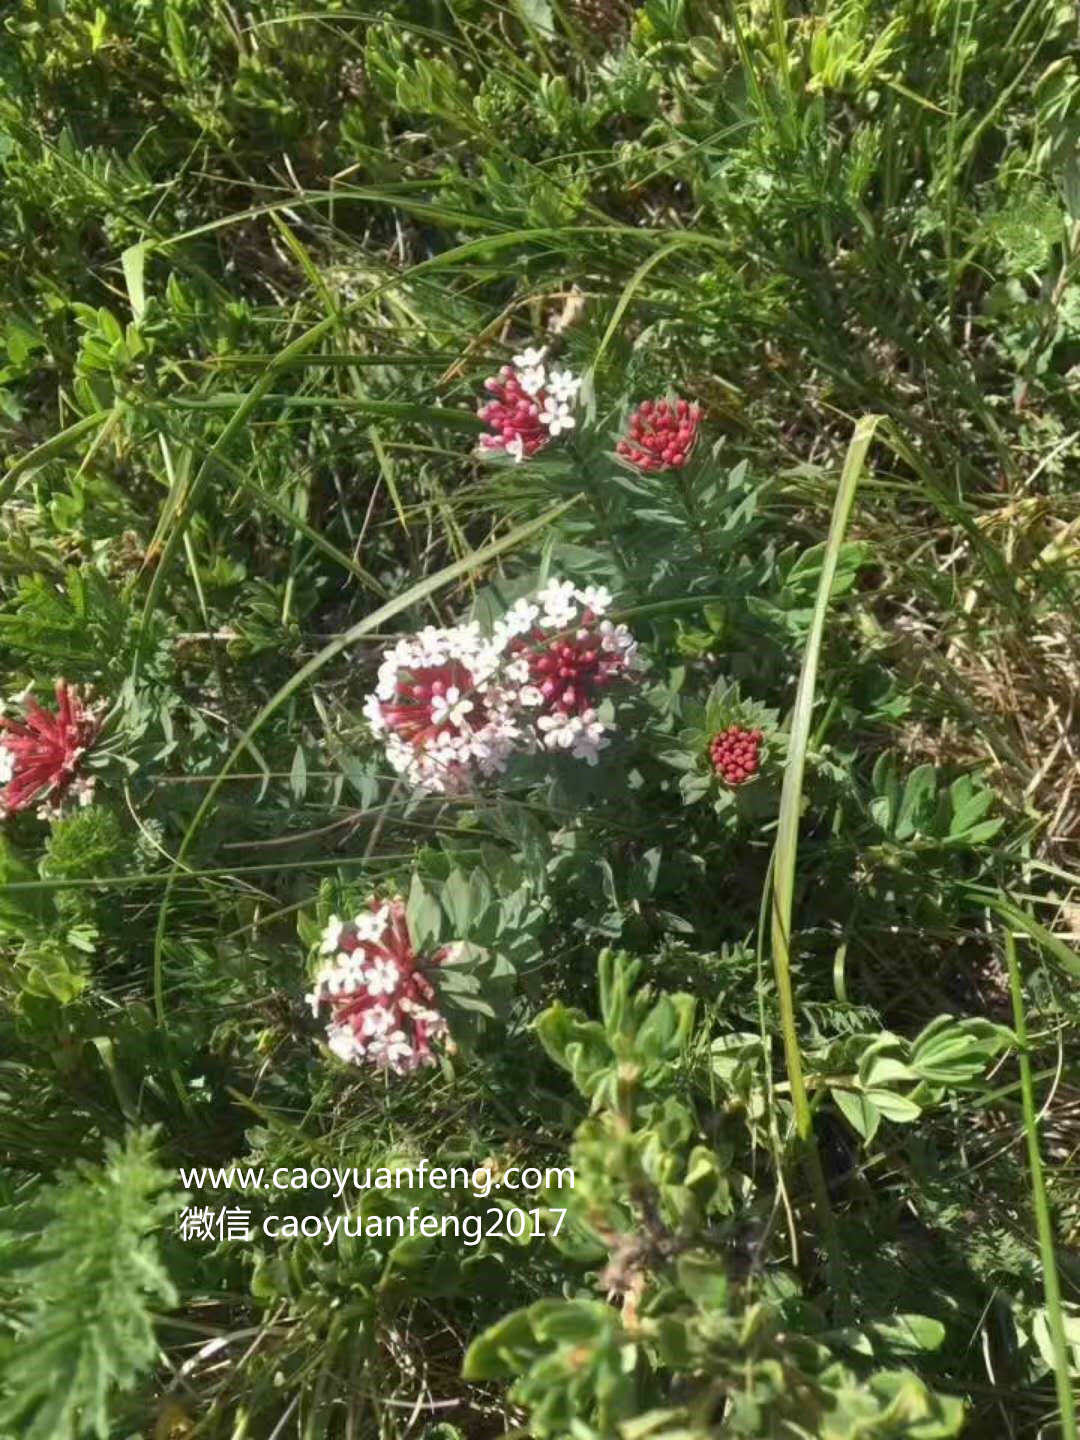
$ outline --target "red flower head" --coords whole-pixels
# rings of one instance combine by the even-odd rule
[[[747,730],[733,724],[724,731],[716,735],[710,743],[709,752],[714,770],[729,785],[733,786],[741,784],[753,778],[760,768],[760,749],[764,737],[761,729]]]
[[[506,678],[518,687],[518,704],[535,714],[535,727],[541,743],[548,749],[569,749],[573,756],[595,765],[599,749],[611,744],[595,708],[613,681],[633,678],[639,666],[637,644],[627,627],[603,618],[613,599],[604,587],[577,588],[572,582],[552,579],[532,599],[519,599],[496,625],[497,642],[508,657],[503,669]]]
[[[502,451],[518,461],[533,455],[562,431],[574,428],[572,409],[581,381],[569,371],[548,371],[544,363],[545,349],[529,349],[514,357],[514,366],[502,366],[498,375],[485,381],[485,389],[494,397],[477,411],[478,416],[488,424],[491,433],[481,437],[481,448],[487,451]]]
[[[92,779],[78,776],[78,770],[85,755],[97,736],[100,721],[83,704],[76,689],[59,679],[55,687],[58,709],[55,713],[42,709],[31,696],[25,700],[25,719],[20,722],[0,714],[0,816],[22,811],[42,801],[47,814],[55,814],[68,792],[76,793],[83,804],[89,800],[93,785]]]
[[[504,769],[518,734],[504,687],[498,682],[498,650],[482,636],[476,621],[445,629],[429,627],[385,651],[376,691],[367,697],[364,708],[373,732],[384,740],[388,761],[418,789],[438,793],[454,793],[466,788],[476,773],[487,776]]]
[[[630,415],[629,437],[619,441],[616,447],[617,453],[642,470],[656,472],[680,468],[687,463],[696,440],[702,413],[699,407],[681,399],[673,403],[645,401]]]
[[[322,1005],[330,1006],[331,1017],[327,1027],[327,1044],[341,1059],[355,1063],[366,1063],[401,1074],[436,1063],[430,1042],[448,1037],[448,1025],[437,1008],[435,990],[422,972],[407,928],[405,904],[399,899],[387,901],[371,899],[368,909],[347,923],[333,916],[323,935],[322,951],[331,957],[316,974],[314,990],[307,998],[316,1017]],[[442,947],[429,962],[437,965],[449,958],[453,947]]]

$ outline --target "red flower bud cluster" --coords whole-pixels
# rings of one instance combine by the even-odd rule
[[[715,771],[727,784],[732,786],[746,782],[757,774],[760,767],[760,749],[764,736],[760,729],[747,730],[733,724],[713,738],[709,747],[709,754]]]
[[[607,654],[600,648],[601,640],[595,631],[595,617],[586,609],[579,630],[574,633],[552,637],[538,627],[511,642],[509,652],[512,658],[522,657],[527,665],[531,682],[539,691],[547,712],[578,713],[592,705],[601,689],[624,667],[618,653]]]
[[[518,459],[531,456],[548,443],[551,435],[540,418],[546,394],[542,391],[532,395],[526,392],[517,373],[512,367],[504,366],[499,375],[485,381],[485,387],[493,398],[478,409],[478,415],[489,427],[491,433],[482,436],[480,443],[486,450],[503,450]]]
[[[681,399],[673,403],[645,401],[630,416],[628,438],[620,440],[616,447],[617,453],[640,469],[653,472],[679,468],[686,464],[695,443],[702,413],[699,407]]]
[[[513,356],[513,366],[503,366],[498,375],[485,380],[485,388],[493,398],[478,409],[478,416],[487,423],[491,433],[481,437],[481,450],[502,451],[519,462],[534,454],[553,438],[576,425],[572,411],[582,381],[568,370],[548,370],[545,360],[546,348],[527,348],[522,354]]]

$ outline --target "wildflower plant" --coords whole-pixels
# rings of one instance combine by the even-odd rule
[[[321,921],[302,916],[298,929],[313,951],[312,987],[305,998],[315,1018],[326,1018],[326,1045],[346,1063],[373,1067],[399,1076],[436,1065],[440,1056],[456,1053],[459,1040],[471,1047],[485,1021],[504,1017],[517,980],[539,962],[544,909],[519,867],[504,857],[492,857],[489,865],[463,868],[441,851],[426,851],[407,888],[407,896],[345,898],[347,915],[326,912],[332,898],[329,889],[320,898]]]
[[[682,727],[663,749],[662,758],[680,772],[679,788],[685,805],[709,799],[718,815],[730,811],[747,816],[760,816],[775,806],[779,788],[779,759],[784,753],[784,735],[778,728],[778,712],[742,694],[739,684],[720,677],[703,703],[692,697],[678,697]]]
[[[641,667],[637,643],[627,627],[606,617],[613,598],[604,587],[578,587],[571,581],[551,579],[532,596],[516,601],[485,637],[476,621],[441,630],[431,626],[385,651],[375,692],[367,697],[363,710],[375,736],[382,739],[389,764],[420,792],[455,794],[505,770],[513,754],[559,750],[595,766],[601,750],[610,744],[611,725],[597,709],[617,682],[634,680]]]
[[[435,990],[413,945],[402,900],[373,898],[350,920],[331,915],[321,937],[320,954],[326,957],[316,974],[308,1002],[317,1018],[325,1006],[331,1012],[326,1031],[327,1045],[341,1059],[350,1063],[365,1063],[400,1075],[437,1063],[433,1045],[447,1041],[448,1025],[438,1006]],[[427,968],[439,966],[453,954],[449,947],[439,947],[428,958]]]

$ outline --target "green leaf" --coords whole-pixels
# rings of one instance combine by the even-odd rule
[[[860,1079],[865,1087],[870,1088],[882,1087],[898,1082],[913,1082],[918,1078],[911,1067],[893,1056],[880,1053],[870,1057],[868,1064],[860,1063],[859,1071]]]
[[[932,814],[937,792],[937,772],[931,764],[925,764],[916,768],[907,779],[900,805],[894,831],[897,840],[905,840],[922,830]]]
[[[899,803],[900,795],[900,785],[895,758],[891,752],[883,751],[875,764],[872,776],[872,784],[877,796],[870,804],[871,815],[886,833],[892,834]]]
[[[145,310],[144,272],[147,249],[145,242],[139,242],[123,250],[121,257],[121,264],[132,313],[136,321],[141,320]]]
[[[885,1089],[867,1089],[866,1098],[885,1118],[897,1123],[910,1123],[918,1119],[922,1112],[922,1108],[912,1100]]]
[[[509,1378],[522,1372],[539,1349],[528,1310],[521,1309],[506,1316],[474,1340],[467,1349],[462,1366],[462,1375],[465,1380],[474,1382]]]
[[[307,787],[307,768],[304,753],[301,746],[297,744],[290,771],[290,789],[294,800],[298,803],[302,802],[305,796]]]
[[[921,1078],[931,1083],[947,1085],[963,1085],[982,1076],[990,1062],[1014,1041],[1011,1032],[988,1021],[974,1020],[953,1021],[946,1026],[934,1021],[933,1029],[917,1038],[913,1045],[911,1061],[912,1067]]]
[[[976,788],[973,778],[969,776],[962,776],[950,786],[950,795],[953,811],[949,829],[950,836],[962,835],[981,820],[994,802],[994,792],[988,787]]]
[[[461,870],[453,869],[444,884],[441,896],[443,908],[449,917],[454,938],[463,939],[468,935],[473,914],[472,907],[472,892],[468,878]]]
[[[470,924],[474,926],[478,924],[492,907],[495,899],[491,883],[484,871],[478,867],[472,871],[469,881],[469,904]]]
[[[694,771],[683,775],[680,779],[679,784],[680,793],[684,803],[688,805],[697,802],[706,797],[713,786],[712,778],[706,774]]]
[[[991,839],[998,833],[1005,823],[1005,817],[984,821],[959,834],[951,835],[946,843],[962,843],[967,846],[975,846]]]
[[[676,1268],[679,1284],[688,1297],[701,1309],[726,1311],[728,1298],[728,1278],[723,1264],[719,1259],[702,1253],[690,1252],[678,1257]]]
[[[1008,902],[997,897],[989,898],[977,891],[978,896],[987,907],[995,911],[1016,928],[1022,930],[1034,940],[1069,974],[1080,979],[1080,957],[1057,936],[1053,934],[1026,912]]]
[[[893,1316],[889,1320],[869,1323],[866,1328],[876,1339],[880,1340],[887,1353],[901,1355],[934,1351],[940,1348],[945,1338],[946,1332],[945,1326],[937,1319],[914,1313],[904,1313]]]
[[[830,1094],[838,1108],[858,1135],[866,1142],[872,1140],[879,1126],[881,1118],[880,1112],[867,1095],[861,1092],[830,1087]]]
[[[418,873],[413,873],[406,909],[406,920],[412,944],[418,954],[428,952],[437,946],[441,937],[443,917],[443,910],[437,898],[425,884]]]
[[[628,878],[628,891],[632,898],[642,902],[650,898],[655,890],[663,854],[661,847],[657,846],[649,849],[635,861]]]

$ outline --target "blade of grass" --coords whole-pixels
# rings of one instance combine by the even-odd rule
[[[1080,957],[1059,938],[1023,910],[998,896],[981,897],[988,908],[994,911],[1013,928],[1023,931],[1060,965],[1063,970],[1074,978],[1080,978]]]
[[[841,548],[866,455],[882,416],[866,416],[857,422],[841,475],[822,563],[822,569],[793,712],[788,756],[783,783],[773,866],[771,929],[774,969],[780,1010],[781,1026],[795,1122],[795,1147],[810,1187],[827,1253],[833,1292],[841,1316],[850,1310],[843,1257],[814,1132],[804,1077],[796,1018],[791,967],[790,939],[800,811],[806,754],[810,735],[817,673],[826,616]]]
[[[631,276],[612,312],[611,318],[595,352],[588,373],[590,377],[595,374],[610,342],[621,326],[624,315],[634,296],[652,270],[666,258],[684,246],[683,240],[678,238],[663,246],[643,261]]]
[[[102,410],[81,419],[28,452],[13,463],[0,479],[0,502],[6,501],[14,491],[16,483],[20,476],[37,468],[64,452],[84,436],[98,430],[115,412],[111,410]]]
[[[1009,976],[1020,1072],[1023,1115],[1037,1232],[1043,1270],[1043,1285],[1049,1330],[1055,1358],[1054,1370],[1062,1440],[1077,1440],[1078,1435],[1075,1402],[1071,1389],[1069,1349],[1065,1329],[1051,1218],[1041,1158],[1028,1037],[1019,966],[1012,934],[1006,929],[1004,933],[1005,954]]]

